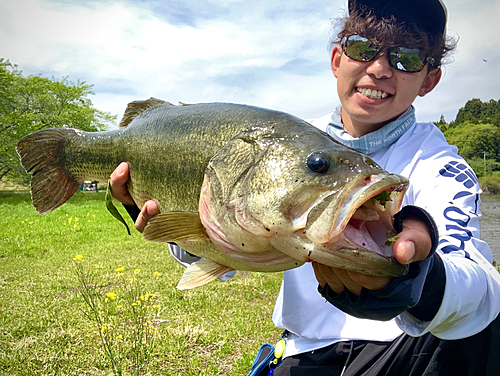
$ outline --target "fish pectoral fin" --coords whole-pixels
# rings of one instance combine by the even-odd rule
[[[119,212],[112,200],[110,191],[111,191],[110,181],[108,181],[108,184],[105,199],[106,207],[109,212],[118,220],[125,226],[129,236],[131,234],[130,230],[126,222],[123,217]]]
[[[206,231],[201,222],[198,212],[180,211],[163,212],[152,218],[148,223],[143,232],[143,236],[147,240],[159,242],[174,242],[180,240],[192,239],[195,240],[204,240],[209,239]]]
[[[204,285],[222,276],[226,273],[235,269],[233,269],[210,260],[204,260],[196,261],[187,268],[177,286],[177,289],[181,290],[190,289]]]

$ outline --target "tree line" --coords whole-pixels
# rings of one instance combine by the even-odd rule
[[[80,81],[72,82],[66,77],[59,80],[55,78],[50,79],[35,75],[24,76],[17,66],[0,57],[0,180],[4,180],[25,183],[29,181],[28,176],[21,167],[15,149],[16,142],[27,134],[46,128],[68,127],[89,131],[102,131],[107,129],[109,124],[117,120],[115,115],[95,109],[88,96],[93,95],[92,86]],[[486,192],[500,194],[500,121],[500,101],[492,100],[483,103],[480,99],[471,99],[459,110],[455,119],[448,124],[442,114],[440,121],[434,122],[443,133],[450,144],[457,145],[460,155],[464,157],[477,174],[482,188]]]
[[[109,123],[115,120],[116,116],[93,108],[91,100],[87,97],[93,94],[91,85],[81,81],[71,82],[67,77],[59,80],[55,78],[50,79],[35,75],[23,76],[21,70],[14,64],[7,60],[0,58],[0,179],[19,182],[28,182],[28,177],[20,165],[15,148],[18,140],[29,134],[42,129],[64,127],[75,128],[87,131],[99,131],[106,130]]]

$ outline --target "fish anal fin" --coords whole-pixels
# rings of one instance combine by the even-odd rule
[[[209,239],[207,233],[200,220],[198,212],[182,211],[163,212],[152,218],[148,223],[143,232],[143,236],[147,240],[159,242],[172,242],[189,239],[204,240]]]
[[[250,276],[251,272],[249,271],[238,270],[238,275],[242,278],[248,278]]]
[[[148,98],[150,99],[144,100],[139,100],[131,102],[128,104],[124,114],[118,126],[121,128],[128,126],[133,119],[148,109],[156,105],[161,104],[169,104],[175,106],[168,102],[152,97]]]
[[[233,269],[209,260],[200,260],[190,265],[185,271],[176,288],[180,290],[190,289],[204,285],[216,279],[233,270]]]

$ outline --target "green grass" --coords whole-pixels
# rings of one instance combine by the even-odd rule
[[[185,269],[171,258],[166,245],[144,241],[136,231],[129,237],[124,227],[105,210],[104,193],[78,193],[60,208],[44,216],[39,216],[31,205],[29,194],[24,193],[0,192],[0,375],[108,375],[113,371],[101,346],[99,334],[94,325],[84,314],[88,309],[77,290],[78,282],[73,259],[75,255],[82,255],[83,267],[105,281],[112,280],[118,267],[123,267],[127,273],[140,268],[139,275],[146,291],[156,295],[162,307],[158,319],[156,346],[147,364],[147,370],[149,375],[246,375],[262,342],[275,342],[280,333],[271,322],[272,311],[281,281],[281,274],[254,273],[246,279],[237,277],[227,282],[216,281],[194,290],[179,291],[175,287]],[[154,277],[154,271],[162,273],[161,277]]]

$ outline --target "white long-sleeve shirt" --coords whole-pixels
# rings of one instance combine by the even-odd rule
[[[342,340],[391,341],[403,332],[416,337],[431,332],[441,339],[456,339],[471,336],[481,331],[497,316],[500,309],[500,274],[492,265],[492,255],[488,244],[480,239],[479,224],[480,189],[473,171],[457,153],[457,148],[448,144],[442,133],[432,124],[414,122],[394,143],[371,154],[371,158],[388,171],[406,176],[411,181],[402,205],[416,205],[430,213],[438,227],[440,240],[437,252],[443,261],[446,275],[446,284],[441,307],[432,321],[428,322],[419,321],[406,312],[387,322],[359,319],[344,313],[326,301],[317,291],[318,284],[310,263],[284,272],[284,278],[272,318],[276,326],[288,329],[292,334],[285,351],[285,356],[311,351]],[[321,129],[326,131],[331,115],[310,122]]]

